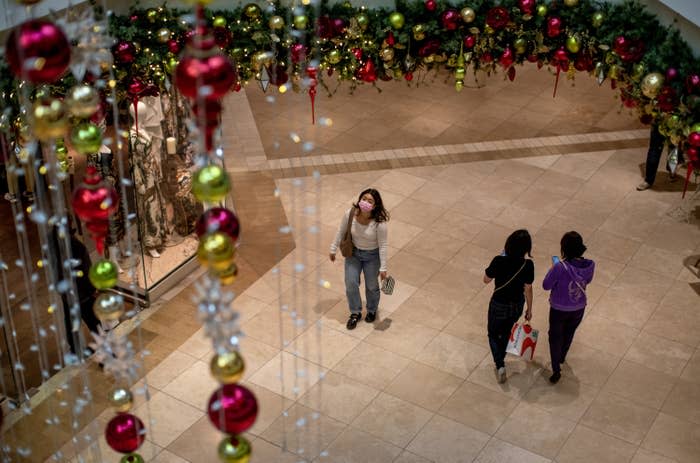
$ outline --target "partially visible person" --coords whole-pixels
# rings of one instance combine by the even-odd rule
[[[587,303],[586,288],[593,278],[595,266],[594,261],[582,257],[587,248],[584,244],[581,235],[575,231],[571,231],[564,234],[561,240],[561,260],[554,262],[543,281],[543,289],[550,290],[549,341],[551,361],[553,373],[549,379],[551,383],[555,384],[561,379],[561,364],[564,363],[576,330],[583,318]]]
[[[644,181],[637,186],[637,191],[643,191],[652,187],[655,181],[664,147],[668,142],[668,153],[671,153],[676,147],[674,144],[667,140],[665,136],[660,133],[658,125],[655,123],[651,125],[648,150],[646,160]],[[666,169],[669,173],[671,181],[675,180],[675,174],[667,160]],[[683,162],[682,154],[678,150],[678,164]]]
[[[489,343],[495,365],[496,376],[499,383],[504,383],[507,379],[505,364],[506,349],[512,328],[523,313],[523,307],[527,303],[525,319],[529,321],[532,317],[532,305],[533,299],[532,284],[534,280],[534,262],[526,257],[531,257],[532,241],[529,232],[523,228],[512,233],[506,240],[503,254],[494,257],[485,272],[483,280],[486,285],[495,279],[495,288],[489,304],[488,315],[488,333]]]
[[[366,305],[366,311],[365,322],[370,323],[375,321],[380,298],[380,288],[378,278],[384,280],[387,276],[387,243],[388,237],[387,222],[389,218],[389,214],[384,207],[380,192],[371,188],[361,192],[356,203],[345,213],[342,220],[335,239],[330,248],[330,261],[335,261],[338,248],[346,232],[351,215],[351,236],[353,247],[352,256],[346,257],[344,267],[346,292],[350,313],[346,326],[347,330],[353,330],[362,316],[362,302],[359,289],[360,281],[360,274],[364,272]]]

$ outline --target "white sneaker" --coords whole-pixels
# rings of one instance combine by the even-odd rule
[[[502,384],[506,382],[507,379],[505,367],[501,367],[497,369],[496,374],[498,382],[498,383]]]
[[[652,186],[645,181],[641,183],[635,188],[639,191],[643,191],[648,189]]]

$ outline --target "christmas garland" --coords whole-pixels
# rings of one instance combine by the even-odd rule
[[[208,10],[204,13],[216,43],[233,61],[237,75],[231,90],[236,91],[256,78],[266,90],[268,83],[285,90],[316,92],[316,83],[328,90],[348,81],[351,89],[360,84],[378,85],[378,81],[405,80],[410,85],[415,73],[444,70],[453,74],[456,91],[462,90],[467,71],[493,73],[502,72],[512,81],[517,78],[516,66],[528,62],[549,68],[556,74],[554,92],[561,73],[572,80],[577,72],[585,72],[619,90],[622,105],[636,110],[644,123],[658,123],[662,133],[677,144],[685,144],[691,161],[698,158],[696,147],[700,147],[700,64],[675,27],[665,27],[636,0],[617,4],[587,0],[540,1],[532,0],[469,0],[454,5],[442,0],[409,1],[397,0],[395,9],[356,7],[347,2],[331,4],[323,0],[320,5],[298,6],[291,9],[276,2],[262,8],[255,4],[224,10]],[[167,85],[192,34],[192,25],[185,20],[191,11],[163,7],[131,10],[127,15],[109,15],[109,33],[119,41],[112,47],[113,69],[120,101],[147,94],[154,94]],[[3,65],[0,82],[6,101],[15,94],[13,77]],[[68,76],[53,86],[52,93],[62,95],[76,82]],[[0,127],[8,128],[11,116],[5,111]]]

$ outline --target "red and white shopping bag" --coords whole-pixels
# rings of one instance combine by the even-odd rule
[[[539,331],[531,327],[530,323],[519,324],[521,323],[515,323],[512,328],[506,352],[531,360],[532,360],[537,343]]]

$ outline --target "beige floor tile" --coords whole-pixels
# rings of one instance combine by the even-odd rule
[[[582,425],[578,425],[571,435],[566,443],[557,456],[556,461],[560,463],[574,463],[592,461],[604,463],[608,462],[610,463],[629,462],[632,458],[636,451],[637,447],[621,440],[607,435]]]
[[[204,415],[192,425],[168,446],[167,450],[178,457],[190,462],[201,461],[215,461],[218,457],[217,452],[217,448],[224,436],[210,421],[208,416]]]
[[[424,283],[444,265],[441,262],[413,254],[406,251],[401,251],[388,261],[388,267],[394,277],[397,281],[404,281],[412,286],[419,287]]]
[[[449,261],[467,242],[448,235],[432,231],[425,231],[417,236],[409,243],[405,245],[403,249],[411,253],[445,263]]]
[[[658,413],[656,409],[637,404],[617,395],[602,392],[590,406],[580,422],[588,427],[619,438],[635,445],[639,445],[642,441],[651,427]]]
[[[593,285],[607,287],[611,286],[617,277],[618,277],[625,267],[625,265],[603,257],[593,252],[589,252],[584,256],[595,261],[595,271]],[[585,237],[583,241],[587,241]]]
[[[645,333],[637,338],[625,355],[625,359],[668,374],[674,376],[679,376],[693,353],[694,349],[686,345],[676,342],[648,333]]]
[[[546,170],[539,167],[528,164],[519,160],[513,160],[511,161],[505,161],[497,167],[492,176],[499,179],[504,179],[513,182],[529,185],[536,181]]]
[[[524,192],[514,201],[512,206],[525,209],[529,211],[539,211],[544,214],[552,215],[558,212],[569,199],[564,196],[558,195],[554,189],[549,189],[547,185],[540,182],[536,181],[534,185]]]
[[[169,451],[164,449],[159,453],[157,455],[153,460],[150,460],[150,463],[189,463],[188,461],[174,454]]]
[[[250,462],[253,463],[299,463],[299,456],[289,451],[284,451],[278,446],[269,443],[262,439],[257,439],[252,443],[253,447]]]
[[[684,254],[677,254],[666,250],[653,247],[644,243],[639,249],[630,262],[631,266],[659,274],[665,276],[671,276],[678,275],[684,266],[683,262]]]
[[[603,391],[616,394],[625,397],[638,404],[658,409],[660,409],[671,390],[675,382],[675,378],[666,374],[626,360],[622,360],[603,388]]]
[[[265,388],[249,382],[246,382],[242,384],[249,389],[256,397],[258,404],[258,414],[254,424],[246,433],[256,436],[260,435],[280,416],[292,405],[292,401]]]
[[[631,461],[631,463],[677,463],[677,461],[644,449],[640,447]]]
[[[348,426],[343,423],[297,403],[289,408],[286,415],[279,415],[275,420],[262,434],[262,438],[280,447],[284,446],[290,451],[306,458],[315,458]]]
[[[593,348],[598,349],[616,356],[623,356],[638,336],[639,330],[615,321],[600,317],[595,314],[590,314],[585,316],[574,337],[574,344],[581,343]]]
[[[478,277],[483,277],[483,273],[476,271],[467,271],[461,270],[448,264],[443,267],[431,276],[429,280],[422,285],[422,288],[432,293],[439,294],[457,301],[466,301],[478,293],[483,287],[483,280]]]
[[[162,389],[171,381],[188,368],[192,366],[197,360],[196,358],[183,352],[176,350],[167,357],[161,363],[147,374],[149,385],[157,389]]]
[[[518,404],[517,400],[503,394],[473,383],[465,381],[448,399],[438,412],[441,415],[491,435],[493,435],[508,417]]]
[[[392,218],[404,222],[420,227],[424,227],[428,224],[436,220],[444,214],[446,210],[444,207],[438,206],[411,198],[408,198],[395,207],[391,211]]]
[[[474,307],[468,306],[460,312],[444,327],[443,332],[460,338],[471,343],[487,348],[489,347],[487,333],[487,313],[488,307],[486,302],[485,306],[480,304]]]
[[[395,312],[400,307],[417,291],[416,287],[404,282],[395,281],[394,292],[391,295],[381,294],[378,313],[381,313],[381,317],[384,317]]]
[[[588,312],[600,317],[612,320],[637,329],[642,329],[657,308],[658,304],[635,296],[628,292],[610,291],[606,291],[596,303]]]
[[[365,339],[368,335],[376,330],[384,327],[383,321],[385,317],[381,309],[377,315],[377,322],[370,324],[363,321],[359,322],[354,330],[347,330],[346,326],[350,313],[347,301],[341,300],[330,310],[325,313],[321,319],[323,325],[323,329],[333,329],[344,333],[359,339]]]
[[[359,382],[370,386],[381,391],[410,363],[409,359],[389,351],[365,342],[360,342],[350,353],[333,368],[333,370]]]
[[[240,350],[245,362],[245,370],[243,378],[247,380],[257,371],[277,354],[279,353],[279,346],[273,347],[249,337],[245,336],[240,340]],[[209,357],[213,356],[213,351],[210,356],[203,359],[210,361]]]
[[[542,409],[556,416],[577,422],[584,414],[596,397],[599,391],[597,388],[583,384],[577,380],[570,377],[565,372],[562,378],[558,384],[554,386],[548,381],[549,371],[538,378],[523,399],[524,402]]]
[[[469,193],[454,203],[449,209],[450,213],[454,212],[476,219],[484,221],[490,221],[496,217],[509,205],[509,201],[505,200],[495,199],[487,193],[479,191]]]
[[[413,358],[437,335],[438,331],[419,324],[400,315],[396,314],[384,319],[384,329],[376,329],[379,324],[375,323],[375,327],[365,339],[366,342],[393,352],[408,358]]]
[[[691,310],[681,307],[672,302],[663,301],[645,325],[641,335],[643,336],[650,333],[667,339],[685,344],[691,347],[698,347],[700,344],[700,338],[697,336],[700,329],[700,314]]]
[[[682,379],[692,382],[697,384],[700,383],[700,349],[696,349],[693,355],[685,367],[681,376]]]
[[[700,387],[695,383],[683,380],[679,380],[675,385],[671,392],[668,396],[662,408],[662,412],[666,413],[675,417],[700,425]]]
[[[500,440],[494,437],[488,443],[474,462],[477,463],[546,463],[551,462],[551,460],[521,448]]]
[[[323,366],[330,369],[346,356],[360,341],[360,340],[342,332],[332,329],[320,329],[315,325],[297,338],[284,350],[299,357]]]
[[[448,208],[462,196],[467,191],[468,186],[463,184],[459,185],[434,181],[428,181],[412,193],[411,197],[418,200],[442,207]]]
[[[515,205],[511,205],[503,211],[496,217],[491,222],[511,230],[523,228],[527,229],[531,234],[535,234],[551,217],[552,213],[546,212],[540,209],[526,209],[521,206]]]
[[[515,230],[511,226],[507,227],[493,223],[495,220],[494,218],[491,223],[484,228],[480,233],[476,235],[472,241],[473,244],[487,250],[491,251],[492,256],[498,255],[503,248],[506,240],[511,233]],[[518,228],[524,228],[519,226]]]
[[[488,222],[474,218],[452,211],[445,214],[438,220],[429,225],[430,230],[447,235],[459,240],[470,241],[485,227],[487,226]]]
[[[463,381],[454,376],[418,362],[413,361],[385,388],[385,392],[431,411],[437,411],[459,386]],[[431,394],[424,394],[429,390]]]
[[[697,461],[697,456],[700,455],[700,426],[688,422],[660,412],[653,425],[641,446],[646,449],[674,459],[681,463],[692,463]]]
[[[358,382],[338,373],[331,371],[325,375],[323,380],[312,387],[299,399],[299,403],[319,411],[324,414],[345,423],[351,423],[377,395],[379,391],[371,387]]]
[[[400,447],[405,447],[423,427],[433,415],[433,413],[410,403],[385,393],[380,393],[368,407],[352,422],[351,426]]]
[[[385,190],[404,196],[410,196],[427,182],[424,178],[414,176],[401,171],[402,170],[391,170],[375,182],[375,188],[382,192]]]
[[[519,358],[507,355],[505,365],[507,376],[507,381],[500,385],[496,380],[495,373],[495,369],[492,356],[486,356],[479,366],[476,368],[468,378],[469,381],[495,391],[500,392],[516,399],[521,400],[527,393],[537,379],[543,373],[543,367],[535,362],[527,362]]]
[[[422,457],[413,453],[407,451],[403,451],[392,463],[429,463],[433,460],[429,460]]]
[[[392,217],[389,223],[389,232],[388,241],[391,246],[401,249],[414,239],[417,236],[423,232],[425,224],[422,226],[413,225],[406,222],[403,222]]]
[[[490,352],[487,348],[474,344],[469,343],[457,337],[444,333],[440,333],[414,358],[417,361],[451,374],[459,378],[466,379]]]
[[[319,380],[319,377],[325,370],[316,364],[294,356],[286,352],[282,352],[274,357],[249,378],[250,382],[290,399],[294,400],[302,395]]]
[[[618,276],[610,287],[611,291],[625,293],[652,302],[660,302],[674,283],[674,279],[643,270],[627,267]]]
[[[527,404],[521,403],[499,429],[495,437],[548,458],[553,458],[557,453],[575,427],[575,422],[567,420],[558,416]]]
[[[401,453],[402,449],[379,439],[367,433],[348,427],[327,449],[328,454],[327,458],[331,461],[341,463],[383,463],[391,461]]]
[[[467,426],[440,416],[436,414],[406,449],[410,451],[429,459],[443,463],[457,463],[473,460],[485,446],[489,439],[488,435]]]
[[[307,320],[301,327],[297,325],[291,315],[293,311],[288,308],[280,313],[280,309],[276,306],[268,306],[268,308],[262,311],[246,323],[244,327],[246,335],[256,340],[264,343],[270,346],[280,346],[281,343],[288,344],[292,342],[310,326]],[[282,331],[280,334],[280,320],[282,324]],[[300,316],[297,320],[301,320]]]
[[[650,246],[669,251],[675,253],[687,255],[692,253],[700,241],[700,233],[697,226],[692,224],[675,222],[665,218],[652,231],[649,238],[646,243]]]
[[[205,337],[203,329],[200,329],[181,345],[177,350],[197,359],[201,359],[211,353],[212,347],[211,340]]]
[[[587,180],[590,179],[600,166],[600,163],[596,162],[574,155],[567,156],[563,156],[554,163],[549,169],[564,174],[573,176],[583,180]]]
[[[434,329],[441,330],[462,308],[464,303],[433,293],[420,289],[415,292],[405,301],[400,306],[394,313],[398,316],[404,317]]]
[[[138,416],[149,417],[151,421],[150,425],[143,421],[149,427],[148,432],[149,437],[153,442],[161,447],[167,447],[195,422],[205,414],[203,412],[162,392],[158,392],[152,396],[148,403],[136,408],[133,413]]]
[[[246,322],[265,309],[269,307],[269,304],[244,293],[236,297],[233,304],[234,309],[239,312],[241,324],[242,323]]]
[[[203,412],[207,411],[208,402],[213,392],[219,388],[219,383],[211,376],[209,364],[201,361],[197,361],[167,385],[162,391],[173,397],[198,409]]]
[[[603,255],[614,261],[625,264],[629,262],[641,246],[641,242],[623,238],[613,234],[599,230],[589,237],[587,245],[589,250],[594,253],[599,255]]]

